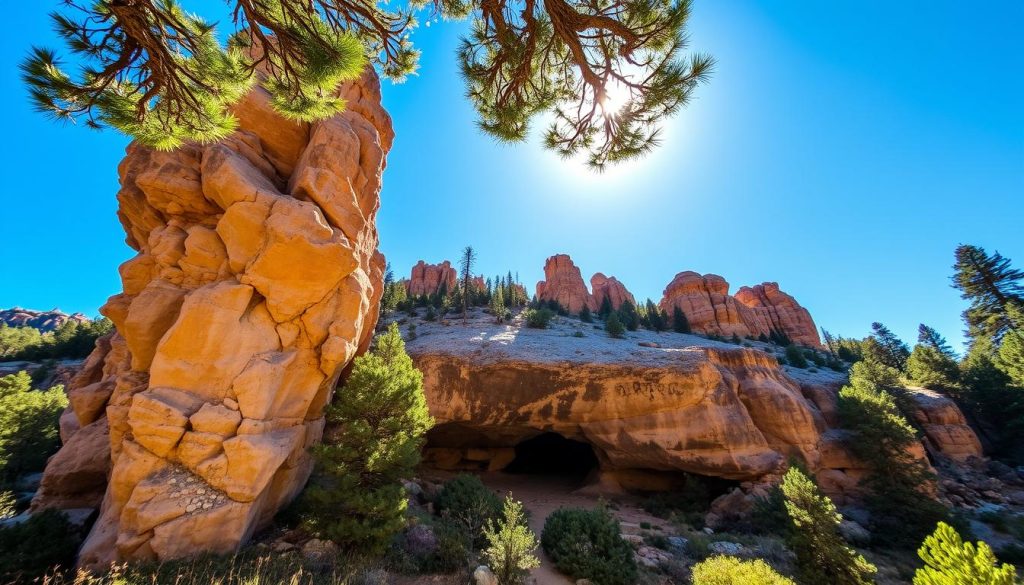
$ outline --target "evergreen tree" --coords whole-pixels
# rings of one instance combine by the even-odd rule
[[[924,324],[919,324],[919,328],[918,343],[934,349],[951,358],[955,359],[956,356],[944,337],[934,329]]]
[[[926,565],[916,570],[912,585],[1014,585],[1016,581],[1016,569],[1010,564],[1000,564],[989,546],[984,542],[979,541],[976,545],[964,542],[955,529],[945,523],[939,523],[934,533],[927,537],[917,552]]]
[[[606,295],[605,295],[599,307],[598,313],[599,319],[605,320],[609,317],[614,310],[610,298]]]
[[[624,336],[625,328],[619,316],[619,312],[613,311],[608,317],[605,323],[605,329],[609,336],[615,338],[621,338]]]
[[[523,582],[531,569],[540,566],[540,561],[534,554],[539,545],[536,537],[527,524],[527,520],[520,502],[513,500],[511,496],[505,496],[502,519],[495,524],[490,519],[482,532],[488,544],[483,552],[483,556],[494,573],[498,583],[502,585],[515,585]]]
[[[663,313],[657,305],[655,305],[651,299],[647,299],[645,304],[648,327],[655,332],[660,332],[666,330],[666,324]]]
[[[690,325],[689,325],[687,317],[680,307],[675,306],[673,310],[672,324],[674,332],[687,334],[691,333]]]
[[[593,321],[592,315],[588,306],[584,305],[579,313],[579,317],[582,322],[587,323],[592,323]]]
[[[823,328],[821,328],[822,336],[827,349],[831,353],[833,357],[837,357],[838,345],[837,341],[833,335],[829,332]]]
[[[714,59],[704,54],[685,55],[690,1],[638,4],[624,0],[598,5],[574,0],[557,4],[514,1],[497,8],[484,0],[450,1],[411,1],[391,11],[375,0],[228,0],[227,9],[236,31],[224,43],[214,24],[188,12],[172,0],[65,0],[65,9],[51,17],[72,58],[67,61],[48,49],[35,47],[20,67],[36,110],[61,121],[82,120],[89,127],[112,126],[149,146],[170,150],[187,142],[211,142],[226,137],[238,127],[232,109],[260,75],[273,107],[286,118],[307,121],[326,118],[344,109],[345,103],[333,89],[341,82],[359,77],[371,56],[385,76],[399,81],[417,69],[418,54],[409,39],[415,12],[429,5],[444,18],[472,18],[472,30],[457,53],[468,96],[479,116],[479,127],[500,141],[525,141],[529,124],[539,116],[552,116],[543,144],[564,156],[586,152],[593,167],[644,155],[655,146],[660,123],[687,103],[697,86],[709,79]],[[609,95],[620,88],[626,100],[609,108]]]
[[[1008,311],[1010,306],[1024,307],[1024,272],[1012,268],[1010,259],[1002,257],[997,251],[989,256],[982,247],[961,244],[955,251],[956,261],[954,265],[953,287],[961,291],[962,298],[970,301],[970,307],[962,314],[968,326],[968,336],[974,339],[981,336],[994,340],[993,348],[997,348],[1007,330],[1013,327]]]
[[[468,316],[468,308],[471,302],[472,294],[472,271],[475,265],[476,260],[476,256],[475,252],[471,246],[466,246],[460,260],[461,280],[462,284],[461,291],[462,295],[461,300],[463,323],[466,324]]]
[[[356,358],[350,376],[326,411],[327,423],[336,430],[328,432],[329,440],[313,448],[317,469],[299,504],[304,523],[311,532],[351,549],[381,551],[403,526],[407,500],[401,480],[412,476],[418,463],[425,433],[433,425],[422,388],[422,375],[406,352],[397,324],[393,323],[376,340],[370,352]]]
[[[978,428],[991,444],[991,455],[1014,464],[1024,464],[1024,392],[1012,385],[1012,381],[1005,371],[997,365],[990,339],[982,337],[975,340],[961,365],[961,384],[963,388],[962,402],[968,411],[978,419]]]
[[[497,323],[501,323],[505,320],[507,311],[505,304],[502,288],[498,287],[491,296],[490,308],[491,312],[495,316]]]
[[[630,331],[636,331],[639,326],[640,319],[634,304],[628,300],[625,300],[617,311],[624,326]]]
[[[868,585],[872,583],[877,569],[847,545],[838,531],[841,518],[831,500],[820,493],[816,485],[798,467],[793,466],[786,473],[781,485],[785,500],[785,506],[794,529],[787,532],[788,547],[796,553],[798,577],[801,583],[841,585]]]
[[[908,360],[906,373],[909,380],[915,384],[927,388],[948,391],[955,387],[958,382],[960,370],[956,361],[940,350],[929,344],[919,343],[914,348]]]
[[[942,506],[925,495],[925,487],[933,478],[925,462],[915,458],[909,449],[918,441],[915,430],[907,421],[890,390],[898,386],[898,373],[894,368],[869,360],[853,364],[850,373],[850,384],[842,388],[839,395],[838,411],[842,426],[849,431],[847,446],[854,455],[866,464],[870,472],[864,482],[868,492],[865,502],[872,513],[873,535],[876,541],[884,545],[905,548],[916,546],[938,521],[946,519],[948,514]]]
[[[903,373],[906,369],[906,364],[910,355],[910,351],[906,344],[901,340],[890,330],[883,324],[879,322],[875,322],[871,324],[873,332],[872,337],[877,344],[880,351],[875,355],[881,363],[894,368]]]

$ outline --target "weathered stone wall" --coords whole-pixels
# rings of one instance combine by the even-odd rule
[[[343,114],[312,124],[289,122],[271,111],[267,92],[257,87],[235,108],[241,128],[222,143],[160,152],[132,144],[120,166],[119,216],[136,256],[120,267],[124,291],[110,299],[100,312],[114,320],[118,333],[100,342],[69,390],[71,406],[61,421],[65,446],[49,463],[34,508],[100,505],[100,515],[81,552],[80,563],[91,567],[125,559],[164,560],[204,551],[225,552],[236,548],[301,490],[312,468],[307,448],[322,437],[323,413],[343,368],[369,343],[377,316],[384,269],[375,222],[385,158],[394,137],[389,117],[381,107],[379,81],[370,70],[360,80],[339,88],[349,107]]]

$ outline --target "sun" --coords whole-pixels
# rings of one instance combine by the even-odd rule
[[[605,87],[605,94],[599,104],[603,115],[614,115],[618,113],[625,107],[632,97],[630,90],[628,86],[617,81],[613,80]]]

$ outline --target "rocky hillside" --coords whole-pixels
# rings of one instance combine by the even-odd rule
[[[571,317],[556,317],[548,329],[525,328],[521,314],[506,324],[497,324],[489,314],[476,308],[467,327],[460,320],[428,322],[420,318],[397,317],[409,339],[407,347],[423,374],[427,400],[438,425],[431,433],[425,457],[430,464],[447,469],[500,470],[513,461],[517,444],[549,431],[590,446],[598,462],[604,486],[651,489],[664,487],[664,472],[683,472],[738,481],[755,481],[772,476],[789,457],[797,457],[816,473],[823,489],[840,503],[856,497],[865,467],[848,452],[836,415],[837,393],[846,376],[833,370],[780,366],[775,356],[781,348],[752,340],[739,346],[694,335],[630,331],[623,340],[611,338],[602,330]],[[915,455],[959,462],[981,457],[981,444],[954,403],[938,394],[922,391],[911,394],[926,434]]]
[[[82,313],[67,314],[56,308],[49,311],[37,311],[15,307],[10,309],[0,310],[0,323],[12,327],[33,327],[44,333],[55,330],[68,321],[83,323],[90,320]]]

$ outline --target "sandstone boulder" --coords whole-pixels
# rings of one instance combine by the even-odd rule
[[[982,444],[973,429],[968,425],[963,413],[951,399],[935,391],[915,388],[910,390],[909,395],[915,408],[914,418],[924,431],[927,441],[926,445],[939,454],[957,462],[965,462],[972,458],[983,458]]]
[[[348,101],[348,111],[328,120],[306,125],[286,120],[271,110],[266,92],[256,87],[235,109],[241,128],[219,144],[160,153],[132,143],[120,168],[119,216],[136,256],[121,267],[124,292],[112,297],[100,312],[114,320],[118,333],[102,340],[69,387],[72,419],[61,425],[67,443],[49,463],[33,509],[100,504],[100,515],[81,551],[80,564],[100,567],[119,560],[166,560],[199,552],[232,552],[299,491],[312,468],[307,448],[322,437],[323,411],[345,365],[370,342],[381,295],[384,267],[375,224],[384,160],[393,138],[390,120],[381,107],[378,79],[369,69],[363,78],[338,89]]]
[[[636,307],[636,301],[632,294],[627,290],[625,286],[614,277],[607,277],[602,273],[598,272],[590,278],[593,303],[598,309],[603,303],[605,298],[608,299],[613,310],[617,310],[627,301]]]

